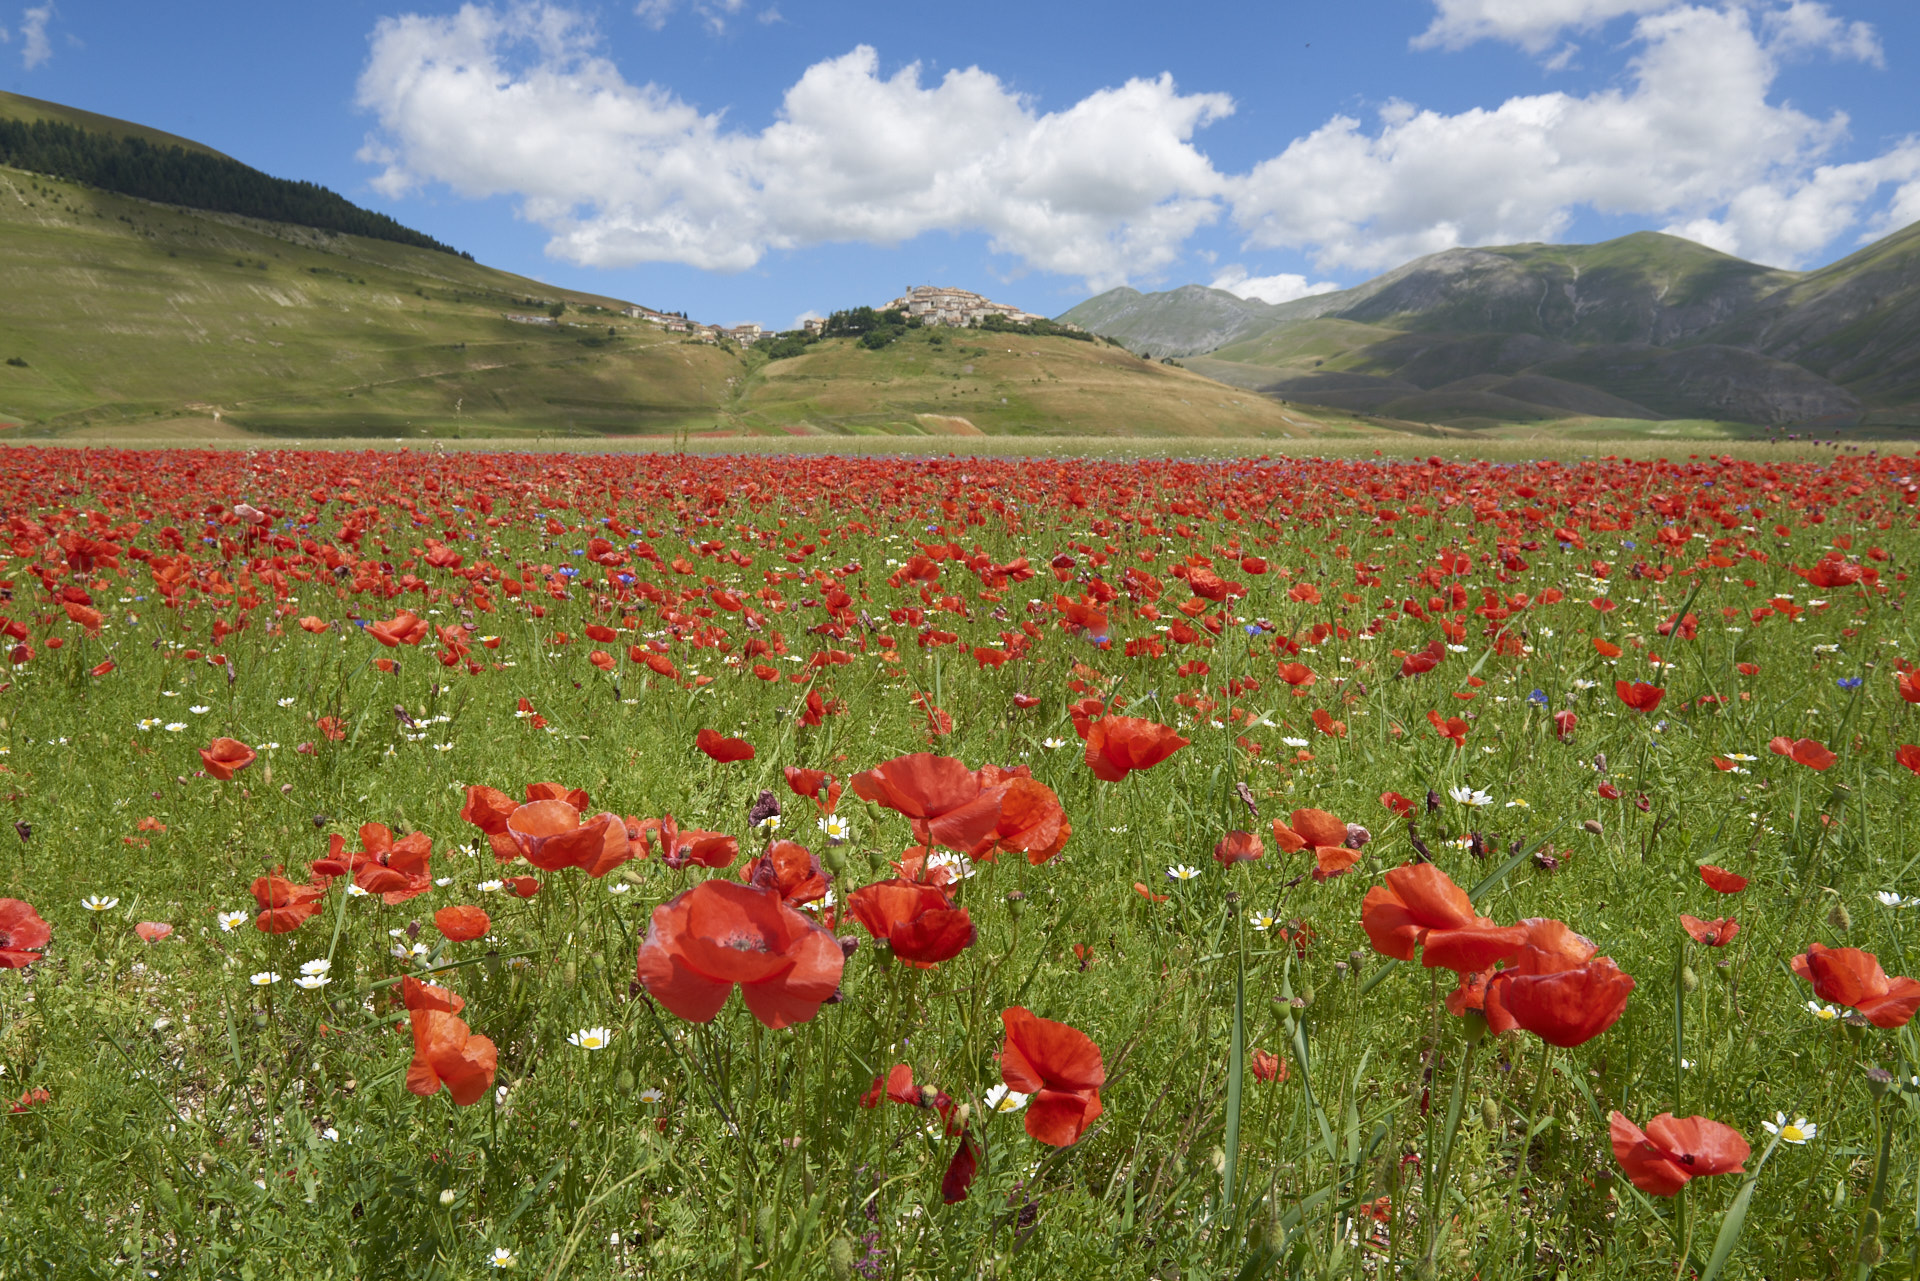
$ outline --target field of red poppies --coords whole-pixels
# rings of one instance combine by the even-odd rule
[[[1600,458],[1504,465],[1417,459],[1161,461],[10,451],[0,472],[0,801],[0,1276],[621,1277],[1909,1277],[1920,1257],[1920,981],[1912,944],[1920,646],[1904,608],[1919,541],[1920,464],[1851,450],[1810,459]]]

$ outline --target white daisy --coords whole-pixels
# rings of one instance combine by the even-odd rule
[[[509,1269],[517,1266],[517,1258],[513,1251],[505,1247],[496,1247],[489,1258],[490,1265],[499,1269]]]
[[[313,976],[324,975],[330,972],[332,962],[325,958],[321,958],[303,962],[300,968],[303,976]]]
[[[250,977],[250,984],[257,986],[266,986],[279,982],[281,977],[277,972],[267,971],[253,973]]]
[[[577,1047],[594,1052],[604,1048],[611,1042],[611,1033],[606,1027],[592,1027],[576,1031],[568,1037],[568,1042]]]
[[[992,1087],[986,1094],[983,1101],[984,1111],[1003,1113],[1017,1112],[1026,1106],[1029,1096],[1012,1090],[1004,1084],[999,1084]]]
[[[849,838],[851,829],[849,821],[842,816],[832,815],[817,819],[817,827],[831,841],[842,841]]]
[[[498,892],[504,888],[504,882],[499,880],[489,880],[479,883],[476,888],[480,892]]]
[[[308,990],[313,990],[323,987],[331,982],[330,976],[323,974],[316,974],[312,975],[304,975],[293,980],[298,987]]]
[[[277,705],[282,708],[292,707],[298,701],[293,697],[286,697],[277,700]]]
[[[1841,1018],[1840,1011],[1830,1004],[1824,1005],[1814,1000],[1810,1000],[1806,1003],[1806,1007],[1812,1016],[1821,1021],[1832,1021]]]
[[[656,1104],[664,1101],[666,1097],[665,1092],[657,1087],[648,1087],[640,1092],[637,1097],[640,1102],[648,1104]]]
[[[250,918],[249,912],[244,911],[218,912],[217,921],[219,926],[223,932],[232,932],[246,923]]]
[[[1455,802],[1472,807],[1483,807],[1493,802],[1490,793],[1463,784],[1449,787],[1449,795]]]
[[[1795,1145],[1803,1145],[1809,1140],[1817,1136],[1818,1130],[1815,1124],[1803,1117],[1798,1117],[1789,1124],[1784,1113],[1776,1112],[1775,1122],[1762,1121],[1762,1126],[1768,1133],[1777,1135],[1781,1141]]]
[[[1255,931],[1265,932],[1271,929],[1277,921],[1277,916],[1269,909],[1253,909],[1248,914],[1249,924]]]
[[[1066,740],[1056,737],[1051,736],[1043,740],[1042,746],[1050,751],[1066,746]]]
[[[940,849],[926,858],[926,868],[930,871],[935,868],[946,867],[955,880],[968,879],[975,875],[975,869],[970,859],[961,854]]]
[[[1197,878],[1200,874],[1199,869],[1188,865],[1179,864],[1168,866],[1167,874],[1170,879],[1183,882]]]
[[[90,895],[81,899],[81,905],[88,910],[96,912],[107,911],[118,906],[119,902],[117,897]]]

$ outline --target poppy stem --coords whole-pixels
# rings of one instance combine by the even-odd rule
[[[1430,1266],[1436,1263],[1435,1257],[1441,1244],[1447,1187],[1452,1157],[1462,1117],[1465,1092],[1476,1052],[1487,1026],[1483,1015],[1469,1010],[1466,1048],[1456,1073],[1449,1104],[1444,1141],[1440,1148],[1433,1178],[1428,1191],[1428,1213],[1429,1237],[1425,1260]]]
[[[1526,1123],[1515,1158],[1515,1166],[1508,1199],[1509,1208],[1517,1208],[1520,1189],[1528,1167],[1528,1158],[1535,1128],[1538,1123],[1540,1111],[1550,1073],[1553,1045],[1543,1039],[1535,1086],[1529,1106]]]

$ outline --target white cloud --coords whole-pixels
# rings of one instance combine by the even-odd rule
[[[1332,282],[1309,282],[1305,276],[1289,273],[1251,277],[1242,266],[1235,264],[1222,269],[1211,282],[1211,287],[1228,292],[1245,299],[1253,299],[1276,304],[1303,297],[1337,291],[1341,286]]]
[[[1096,291],[1173,263],[1193,231],[1218,217],[1224,180],[1190,141],[1195,130],[1233,110],[1224,94],[1180,94],[1168,75],[1098,91],[1061,111],[1042,113],[986,71],[968,67],[923,85],[917,63],[883,78],[875,50],[865,46],[809,67],[785,95],[777,120],[761,131],[734,129],[656,85],[633,85],[600,53],[591,23],[567,10],[541,5],[502,11],[468,4],[452,16],[384,18],[376,27],[358,98],[381,125],[360,155],[384,167],[374,185],[391,196],[437,181],[466,196],[518,195],[523,215],[552,232],[548,253],[583,265],[618,266],[665,260],[732,272],[750,267],[771,251],[841,241],[892,244],[932,230],[985,232],[992,248],[1032,268],[1083,278]]]
[[[583,266],[623,267],[653,261],[740,272],[773,253],[838,242],[894,245],[931,231],[981,234],[1018,269],[1077,276],[1096,292],[1180,262],[1194,233],[1230,212],[1250,250],[1304,250],[1321,270],[1376,270],[1454,246],[1561,239],[1581,212],[1645,221],[1763,261],[1793,266],[1864,223],[1889,184],[1899,190],[1881,221],[1920,207],[1914,142],[1844,165],[1831,157],[1849,125],[1843,112],[1815,115],[1774,96],[1782,61],[1814,52],[1878,65],[1884,57],[1872,27],[1841,19],[1816,0],[1732,0],[1722,9],[1673,0],[1440,0],[1425,45],[1504,39],[1565,65],[1575,53],[1563,36],[1635,14],[1623,76],[1588,94],[1540,93],[1450,114],[1391,99],[1371,122],[1340,114],[1245,173],[1221,173],[1194,144],[1197,131],[1234,110],[1225,94],[1180,92],[1169,76],[1132,80],[1048,112],[977,66],[925,80],[919,63],[886,74],[869,46],[809,66],[785,92],[773,122],[756,129],[687,102],[665,85],[631,82],[604,53],[592,20],[556,4],[466,5],[451,15],[392,17],[376,25],[358,99],[378,122],[360,157],[380,170],[372,185],[393,197],[437,183],[467,197],[512,196],[521,216],[549,232],[548,253]],[[1217,273],[1235,293],[1275,301],[1332,287],[1292,273],[1251,279],[1238,267]],[[748,13],[748,0],[642,0],[635,12],[644,20]]]
[[[54,14],[54,8],[50,3],[24,9],[19,33],[23,41],[22,60],[25,69],[31,71],[49,61],[52,55],[51,44],[47,34],[47,28]]]
[[[1581,208],[1621,216],[1664,217],[1711,234],[1721,244],[1782,263],[1795,263],[1851,223],[1882,183],[1901,180],[1908,164],[1905,146],[1858,165],[1820,166],[1821,159],[1844,135],[1848,121],[1842,112],[1821,119],[1768,99],[1782,53],[1813,44],[1856,58],[1875,51],[1847,24],[1821,25],[1824,8],[1802,2],[1755,23],[1746,10],[1684,7],[1642,17],[1635,26],[1628,84],[1580,96],[1558,93],[1513,97],[1496,107],[1444,114],[1390,102],[1372,133],[1353,117],[1338,116],[1233,184],[1233,214],[1255,248],[1310,248],[1321,267],[1380,268],[1453,246],[1558,239]],[[1554,2],[1548,9],[1593,14],[1607,5]],[[1481,14],[1532,12],[1487,1],[1471,7]]]
[[[1435,0],[1437,13],[1428,29],[1412,41],[1415,48],[1459,49],[1486,38],[1513,43],[1534,54],[1544,53],[1566,30],[1591,31],[1616,18],[1631,15],[1642,15],[1674,8],[1684,0]]]
[[[802,329],[808,320],[822,320],[826,319],[823,313],[814,310],[808,309],[795,316],[789,327],[789,331],[797,331]]]
[[[1825,51],[1836,57],[1851,58],[1877,67],[1884,66],[1884,54],[1876,32],[1870,24],[1860,21],[1848,22],[1837,17],[1824,4],[1809,0],[1796,0],[1784,9],[1763,14],[1761,25],[1769,48],[1782,54],[1807,50]]]
[[[638,0],[634,11],[644,24],[655,30],[662,29],[675,12],[684,7],[697,16],[710,34],[721,35],[726,32],[729,21],[740,14],[746,7],[746,0],[669,0]],[[764,21],[779,21],[777,12],[770,10],[759,16]]]

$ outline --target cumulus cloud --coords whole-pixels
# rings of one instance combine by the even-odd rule
[[[49,61],[52,55],[51,44],[46,30],[54,14],[54,8],[50,3],[24,9],[19,31],[22,41],[22,59],[25,70],[31,71]]]
[[[1211,282],[1211,287],[1231,293],[1239,297],[1276,304],[1308,296],[1337,291],[1341,286],[1332,282],[1310,282],[1304,275],[1285,273],[1255,277],[1248,274],[1244,267],[1235,264],[1222,269]]]
[[[1857,30],[1806,0],[1757,21],[1744,9],[1673,8],[1638,19],[1628,83],[1582,96],[1553,93],[1510,98],[1497,107],[1446,114],[1390,102],[1371,132],[1355,117],[1340,115],[1233,183],[1233,213],[1254,247],[1310,249],[1320,267],[1380,268],[1452,246],[1558,239],[1581,208],[1611,215],[1670,217],[1738,252],[1785,265],[1795,263],[1850,223],[1883,183],[1902,179],[1910,162],[1906,145],[1860,165],[1821,166],[1822,157],[1846,134],[1844,113],[1818,118],[1768,98],[1783,55],[1816,46],[1840,56],[1878,56]],[[1482,16],[1533,11],[1482,0],[1472,7]],[[1595,13],[1607,5],[1554,2],[1554,8]]]
[[[1083,278],[1096,291],[1174,262],[1189,235],[1218,216],[1222,178],[1191,142],[1194,131],[1233,109],[1224,94],[1180,94],[1169,75],[1098,91],[1062,111],[1043,113],[981,68],[956,70],[925,84],[917,63],[883,76],[876,51],[866,45],[809,67],[786,92],[775,122],[760,131],[737,129],[655,85],[630,83],[599,51],[592,24],[563,8],[533,6],[503,11],[468,4],[454,15],[389,17],[377,25],[357,96],[381,125],[361,156],[384,167],[374,185],[393,196],[435,181],[468,196],[518,195],[523,215],[551,231],[550,254],[585,265],[620,266],[664,260],[731,272],[751,267],[770,251],[841,241],[893,244],[932,230],[985,232],[993,249],[1030,267]]]
[[[1437,13],[1428,29],[1412,41],[1415,48],[1459,49],[1481,40],[1492,39],[1516,44],[1531,53],[1540,54],[1556,43],[1566,30],[1589,31],[1622,16],[1647,14],[1677,7],[1683,0],[1436,0]]]
[[[752,129],[685,101],[669,87],[632,80],[606,56],[592,20],[551,2],[382,19],[375,29],[357,100],[378,122],[359,155],[380,169],[373,186],[394,197],[436,184],[470,197],[511,196],[523,218],[547,230],[549,254],[582,265],[613,267],[668,261],[716,271],[745,271],[773,253],[842,241],[894,245],[931,231],[981,234],[1019,268],[1079,277],[1093,291],[1166,271],[1198,230],[1229,215],[1250,249],[1303,251],[1322,273],[1380,269],[1452,246],[1561,239],[1582,211],[1647,221],[1759,260],[1793,266],[1864,223],[1890,184],[1895,212],[1920,203],[1914,141],[1851,164],[1832,161],[1849,123],[1843,113],[1812,114],[1773,95],[1783,61],[1815,53],[1877,65],[1884,57],[1872,27],[1842,19],[1816,0],[1775,0],[1713,8],[1677,0],[1441,0],[1423,43],[1440,47],[1493,38],[1544,52],[1571,33],[1632,15],[1624,76],[1591,94],[1539,93],[1451,114],[1391,100],[1371,120],[1340,114],[1244,173],[1222,173],[1195,144],[1198,131],[1234,110],[1225,94],[1181,91],[1169,76],[1127,81],[1048,112],[977,66],[928,77],[917,63],[886,73],[869,46],[810,65],[786,91],[772,123]],[[1221,288],[1273,301],[1334,287],[1293,273],[1253,278],[1240,269],[1220,271]],[[641,0],[641,19],[664,22],[675,12],[738,15],[748,0]]]

